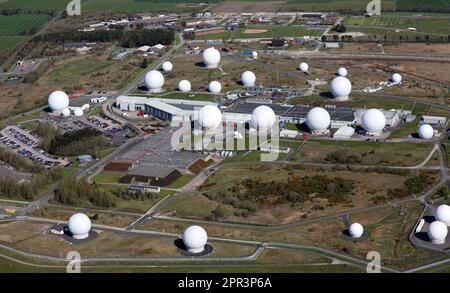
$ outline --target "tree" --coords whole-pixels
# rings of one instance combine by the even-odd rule
[[[146,69],[148,66],[148,62],[147,58],[144,58],[140,66],[142,69]]]

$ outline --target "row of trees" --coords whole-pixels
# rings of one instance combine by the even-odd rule
[[[92,206],[109,208],[110,207],[115,207],[117,203],[117,197],[110,192],[105,190],[100,189],[93,185],[88,184],[88,182],[82,180],[76,181],[73,177],[69,177],[62,180],[59,185],[58,189],[55,195],[55,200],[60,203],[64,204],[82,206]]]
[[[2,148],[0,148],[0,161],[4,162],[15,169],[22,172],[40,173],[44,171],[45,170],[40,164],[36,163],[31,163],[22,157],[19,156],[13,152]]]

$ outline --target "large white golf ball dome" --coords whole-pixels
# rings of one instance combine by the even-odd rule
[[[270,128],[275,124],[276,120],[276,116],[274,112],[270,107],[263,105],[261,105],[254,109],[252,113],[252,117],[251,119],[253,127],[258,128]]]
[[[359,223],[352,223],[349,228],[349,233],[352,238],[360,238],[363,234],[364,230],[362,225]]]
[[[442,243],[445,242],[446,237],[448,233],[448,229],[446,224],[440,221],[434,221],[429,225],[428,234],[429,238],[434,242],[438,243]]]
[[[431,139],[434,135],[434,131],[432,127],[428,124],[424,124],[419,127],[418,132],[419,137],[423,139]]]
[[[48,100],[48,105],[52,111],[61,111],[69,106],[69,98],[67,94],[65,92],[61,91],[54,91],[49,95]]]
[[[246,71],[241,74],[241,81],[244,86],[254,86],[256,81],[256,77],[254,73],[250,71]]]
[[[307,63],[303,62],[299,65],[299,70],[305,73],[308,72],[309,66]]]
[[[91,222],[90,220],[85,214],[81,213],[76,213],[69,218],[68,225],[69,231],[71,232],[73,237],[76,239],[82,239],[87,238],[91,229]]]
[[[342,67],[340,68],[339,68],[337,72],[338,76],[346,77],[348,73],[346,68]]]
[[[173,64],[171,62],[167,61],[165,61],[162,65],[162,69],[165,73],[169,72],[173,70]]]
[[[195,225],[188,227],[184,232],[182,236],[182,240],[188,251],[188,252],[193,253],[199,253],[203,251],[208,239],[206,231],[202,227]]]
[[[402,76],[400,74],[396,73],[395,72],[392,76],[392,78],[391,78],[393,82],[398,83],[400,83],[402,80]]]
[[[178,84],[178,89],[182,92],[190,92],[191,90],[191,83],[187,80],[181,80]]]
[[[437,220],[442,222],[448,226],[450,226],[450,206],[449,206],[445,204],[441,204],[436,210],[436,218]]]
[[[364,129],[365,130],[370,133],[380,133],[384,128],[386,124],[386,119],[384,115],[380,110],[376,109],[368,109],[362,116],[361,120],[361,124]]]
[[[330,90],[334,97],[347,97],[350,95],[352,88],[351,82],[345,77],[341,76],[338,76],[333,79],[330,85]]]
[[[220,52],[216,49],[211,47],[204,50],[202,55],[204,64],[208,67],[212,68],[213,67],[217,67],[221,59],[221,57]]]
[[[164,77],[161,72],[154,70],[152,70],[145,75],[145,83],[146,87],[150,90],[161,90],[164,84]]]
[[[315,131],[324,130],[328,128],[330,124],[331,120],[330,115],[326,110],[320,107],[318,107],[311,109],[308,113],[306,118],[306,122],[308,126],[311,131]]]
[[[200,109],[199,114],[199,120],[202,127],[209,128],[215,128],[219,127],[222,122],[222,114],[220,110],[217,106],[211,105],[205,105]]]
[[[217,81],[211,81],[208,85],[208,91],[214,94],[217,94],[221,92],[222,88],[221,83]]]

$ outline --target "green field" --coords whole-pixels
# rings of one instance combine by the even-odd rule
[[[0,36],[0,50],[7,50],[16,48],[16,47],[26,39],[26,36]]]
[[[365,11],[367,4],[371,1],[359,0],[290,0],[287,4],[282,7],[281,11],[297,11],[295,10],[304,11],[337,11],[348,12]],[[396,5],[395,0],[382,0],[382,11],[391,11],[395,9]]]
[[[442,34],[444,35],[450,33],[450,16],[440,16],[436,17],[399,17],[393,16],[383,17],[385,16],[377,17],[350,17],[345,20],[346,25],[353,25],[381,27],[397,28],[404,29],[411,27],[417,28],[419,32],[438,34]]]
[[[34,33],[44,24],[50,19],[50,16],[42,14],[19,14],[17,15],[9,15],[11,16],[0,15],[0,35],[29,35]]]
[[[220,33],[198,36],[195,38],[204,40],[207,39],[220,39],[259,38],[287,37],[296,37],[308,35],[311,36],[320,36],[323,32],[323,30],[308,30],[304,28],[300,27],[290,26],[290,27],[278,25],[251,25],[246,27],[231,31],[227,31]],[[258,33],[245,33],[249,29],[260,29],[267,30],[266,32]]]

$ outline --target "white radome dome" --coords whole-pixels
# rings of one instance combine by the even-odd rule
[[[309,68],[309,65],[307,63],[303,62],[299,65],[299,70],[305,73],[307,73]]]
[[[190,92],[191,90],[191,83],[187,80],[181,80],[178,84],[178,89],[182,92]]]
[[[204,64],[206,65],[206,67],[211,68],[218,67],[216,66],[220,63],[221,57],[220,52],[216,49],[212,47],[205,50],[204,50],[202,55]]]
[[[79,107],[78,107],[74,109],[74,115],[78,117],[83,116],[84,114],[83,110]]]
[[[326,109],[319,107],[317,107],[310,110],[307,115],[306,122],[308,126],[311,131],[316,131],[325,130],[329,127],[331,120],[329,112],[325,110]]]
[[[162,68],[163,72],[168,73],[166,72],[171,72],[173,69],[173,64],[171,62],[167,61],[166,61],[162,64]]]
[[[258,52],[257,51],[253,51],[252,53],[252,57],[256,59],[258,56]]]
[[[221,83],[217,81],[211,81],[208,85],[208,91],[214,94],[217,94],[221,92],[222,88]]]
[[[202,227],[195,225],[188,227],[184,232],[182,236],[182,240],[188,251],[188,252],[193,253],[199,253],[204,251],[204,248],[207,242],[207,235],[206,231]]]
[[[211,129],[219,127],[222,122],[222,114],[220,110],[217,106],[211,105],[205,105],[200,109],[199,114],[199,119],[201,126],[207,128]]]
[[[398,83],[400,83],[402,80],[402,76],[400,74],[396,73],[395,72],[392,76],[392,78],[391,78],[393,82]]]
[[[386,124],[386,119],[384,115],[380,110],[376,109],[368,109],[362,116],[361,120],[361,124],[364,129],[365,130],[370,133],[380,133],[384,128]]]
[[[275,124],[276,120],[276,116],[274,112],[270,107],[263,105],[261,105],[254,109],[252,113],[252,117],[251,119],[253,127],[265,129],[270,128]]]
[[[164,77],[161,72],[154,70],[152,70],[145,75],[145,83],[146,87],[150,90],[161,90],[164,84]]]
[[[363,234],[364,230],[362,225],[359,223],[352,223],[349,228],[349,233],[352,238],[360,238]]]
[[[434,131],[432,127],[428,124],[424,124],[419,127],[418,132],[419,137],[423,139],[431,139],[434,135]]]
[[[61,111],[69,106],[69,98],[67,94],[65,92],[61,91],[54,91],[49,95],[48,100],[48,105],[52,111]]]
[[[334,78],[331,82],[330,87],[331,93],[332,93],[334,97],[347,97],[351,94],[352,87],[351,83],[346,77],[340,76]]]
[[[256,77],[254,73],[250,71],[246,71],[241,74],[241,81],[243,85],[248,87],[249,86],[254,86],[256,81]]]
[[[436,220],[440,221],[447,225],[448,226],[450,226],[450,206],[449,206],[445,204],[441,204],[436,210]]]
[[[446,237],[448,233],[448,229],[446,224],[440,221],[433,221],[429,226],[428,231],[428,235],[430,239],[433,243],[440,244],[445,242]]]
[[[71,112],[69,108],[64,108],[61,113],[63,117],[69,117],[71,114]]]
[[[68,225],[69,230],[72,234],[73,238],[78,239],[82,239],[87,238],[91,229],[91,222],[90,220],[85,214],[81,213],[76,213],[69,218]]]
[[[348,73],[346,68],[342,67],[340,68],[339,68],[337,72],[338,76],[346,77]]]

